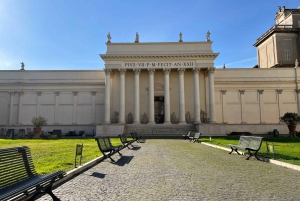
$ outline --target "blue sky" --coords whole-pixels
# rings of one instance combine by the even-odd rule
[[[80,0],[0,0],[0,70],[19,70],[21,60],[25,63],[25,70],[98,70],[103,69],[104,63],[98,55],[106,52],[107,33],[111,32],[112,42],[133,42],[135,38],[135,33],[139,32],[140,42],[177,42],[181,31],[183,35],[183,41],[205,41],[206,31],[210,30],[213,43],[213,51],[221,53],[215,61],[215,67],[222,67],[225,63],[227,68],[250,68],[257,64],[256,49],[253,45],[258,37],[275,24],[274,18],[279,6],[285,5],[287,9],[300,7],[300,2],[295,0],[179,0]]]

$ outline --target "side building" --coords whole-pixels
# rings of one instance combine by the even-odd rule
[[[273,26],[265,33],[260,37],[259,37],[254,45],[257,49],[258,64],[259,68],[285,67],[293,67],[296,59],[299,61],[300,57],[300,6],[296,9],[286,9],[284,5],[283,7],[279,7],[279,11],[276,13],[275,20],[275,25]]]

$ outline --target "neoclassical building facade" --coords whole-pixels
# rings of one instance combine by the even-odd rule
[[[213,51],[209,31],[205,41],[189,42],[183,42],[181,32],[178,42],[140,42],[137,32],[135,42],[129,43],[112,43],[110,33],[106,43],[107,51],[99,56],[106,63],[102,70],[90,71],[86,70],[74,71],[30,71],[23,69],[16,71],[0,71],[0,129],[14,128],[17,134],[19,129],[33,128],[30,118],[41,115],[48,119],[48,125],[43,127],[43,131],[62,130],[63,135],[69,131],[84,130],[86,134],[109,135],[116,135],[122,133],[127,133],[133,130],[148,134],[158,134],[164,130],[180,133],[190,129],[196,129],[206,135],[225,135],[235,131],[240,132],[248,131],[254,134],[266,134],[276,128],[281,133],[288,133],[287,127],[279,122],[279,117],[286,112],[295,112],[300,113],[300,92],[299,85],[300,77],[298,61],[300,51],[291,49],[292,54],[288,61],[290,67],[280,68],[271,68],[286,51],[278,49],[290,47],[287,43],[272,43],[276,40],[285,41],[297,40],[295,48],[299,42],[299,23],[293,27],[281,24],[287,21],[299,22],[299,9],[283,9],[275,15],[279,25],[287,29],[286,33],[280,26],[269,31],[257,40],[256,44],[259,56],[259,64],[257,68],[216,69],[213,61],[218,57],[219,53]],[[261,62],[265,68],[259,68]],[[267,58],[269,63],[263,63]]]

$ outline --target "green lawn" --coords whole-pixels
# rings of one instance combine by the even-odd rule
[[[263,139],[263,141],[262,146],[258,154],[259,156],[263,156],[268,158],[272,158],[274,156],[271,154],[267,153],[266,142],[270,142],[274,144],[275,158],[275,160],[277,160],[288,163],[298,165],[300,165],[300,138],[280,137],[267,137]],[[211,143],[209,138],[201,138],[202,141],[205,142],[217,145],[228,148],[231,148],[226,144],[238,144],[239,137],[213,137]]]
[[[0,149],[5,148],[21,146],[28,146],[31,150],[32,155],[33,159],[37,172],[41,174],[53,172],[59,170],[69,171],[74,168],[76,144],[80,144],[83,143],[83,151],[82,164],[92,160],[102,155],[98,148],[96,141],[93,139],[86,139],[50,139],[46,140],[42,139],[19,139],[15,140],[7,139],[0,139]],[[121,144],[120,140],[117,138],[112,140],[112,144]]]

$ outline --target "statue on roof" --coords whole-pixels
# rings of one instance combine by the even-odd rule
[[[183,42],[182,37],[182,33],[180,31],[179,38],[179,42]]]
[[[107,36],[108,40],[107,43],[111,43],[111,36],[109,31]]]
[[[295,61],[295,68],[299,67],[299,64],[297,58]]]
[[[208,29],[206,36],[206,40],[209,41],[210,41],[210,33]]]
[[[139,35],[137,31],[136,34],[135,43],[139,43]]]
[[[224,63],[223,65],[223,69],[225,69],[226,68]]]
[[[278,6],[278,9],[280,13],[281,11],[281,6]]]
[[[25,65],[24,62],[19,63],[21,64],[21,69],[19,70],[26,70],[24,69]]]

